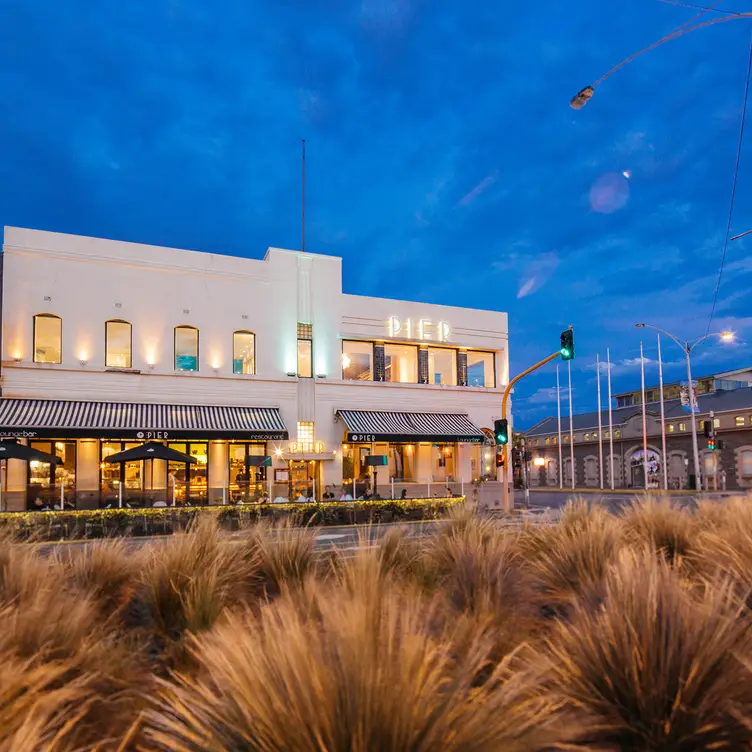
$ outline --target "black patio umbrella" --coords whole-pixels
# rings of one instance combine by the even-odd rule
[[[196,463],[196,459],[184,453],[172,449],[162,444],[154,442],[149,442],[140,446],[117,453],[104,458],[104,461],[111,463],[129,462],[131,461],[161,459],[171,461],[186,463]]]
[[[133,461],[160,459],[170,461],[195,464],[197,460],[189,455],[179,452],[168,447],[163,444],[155,442],[149,442],[140,446],[111,455],[105,458],[105,461],[109,463],[123,463]],[[122,507],[122,483],[119,486],[119,497],[118,502],[120,507]]]
[[[18,459],[29,462],[34,461],[49,464],[61,464],[62,458],[35,449],[15,442],[3,442],[0,442],[0,459]]]

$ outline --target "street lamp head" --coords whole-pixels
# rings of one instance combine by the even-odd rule
[[[729,331],[725,331],[720,334],[722,340],[727,342],[732,341],[734,340],[735,336],[733,332]]]
[[[634,327],[639,328],[645,328],[646,325],[643,323],[638,323],[634,325],[636,326]]]
[[[570,106],[574,109],[579,110],[591,99],[594,93],[594,86],[586,86],[570,100]]]

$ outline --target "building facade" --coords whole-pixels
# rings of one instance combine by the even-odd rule
[[[491,427],[500,414],[500,394],[508,381],[507,316],[503,313],[351,295],[342,291],[342,263],[340,258],[269,248],[263,261],[6,227],[2,259],[2,338],[0,438],[15,439],[63,458],[58,467],[9,459],[2,478],[6,509],[24,509],[61,500],[80,508],[111,504],[122,488],[127,504],[147,504],[161,497],[169,503],[227,503],[238,499],[320,497],[324,493],[360,496],[375,480],[364,459],[370,454],[388,457],[378,477],[381,496],[391,495],[391,481],[413,493],[436,495],[480,479],[497,480]],[[107,456],[147,441],[159,441],[195,459],[191,464],[152,461],[110,465]],[[247,457],[272,457],[272,467],[249,465]]]
[[[702,392],[697,389],[697,412],[691,414],[680,398],[665,399],[664,418],[666,429],[666,457],[669,489],[686,489],[694,472],[691,420],[697,421],[701,487],[708,490],[746,490],[752,488],[752,368],[701,378]],[[569,416],[561,416],[561,442],[556,417],[549,417],[523,434],[532,458],[529,467],[531,486],[572,487],[572,447],[574,447],[574,485],[579,488],[596,488],[601,486],[601,453],[603,458],[603,486],[611,489],[612,468],[615,489],[645,489],[645,472],[641,391],[614,395],[615,406],[611,412],[613,435],[609,429],[609,414],[607,409],[600,413],[600,425],[598,412],[574,415],[572,426],[574,444],[570,440]],[[664,487],[663,456],[660,402],[652,399],[658,399],[659,388],[646,388],[645,408],[648,445],[648,488],[658,490]],[[706,420],[712,423],[718,448],[710,450],[704,432]],[[665,394],[680,394],[679,383],[666,385]]]

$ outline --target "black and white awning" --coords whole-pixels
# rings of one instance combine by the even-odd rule
[[[0,404],[0,438],[104,438],[140,440],[169,439],[228,439],[283,440],[289,437],[278,408],[128,403],[52,400],[1,399]]]
[[[441,443],[468,442],[479,443],[484,440],[484,433],[472,423],[467,415],[461,414],[347,410],[341,410],[336,413],[344,422],[347,428],[347,441],[356,442],[436,442]]]

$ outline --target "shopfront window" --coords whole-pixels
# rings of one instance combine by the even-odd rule
[[[388,451],[389,473],[391,478],[400,481],[411,481],[415,480],[415,445],[407,444],[389,444]]]
[[[455,350],[440,348],[428,348],[429,378],[429,383],[440,385],[448,385],[455,386],[457,383],[457,354]]]
[[[456,453],[454,444],[435,444],[431,446],[432,460],[432,467],[433,481],[440,482],[449,482],[456,479],[455,472],[455,459]]]
[[[124,368],[128,369],[132,367],[132,359],[131,355],[132,345],[132,328],[130,323],[120,320],[112,320],[106,322],[105,342],[106,356],[105,363],[106,367]]]
[[[255,456],[262,457],[266,455],[266,445],[262,443],[229,443],[229,489],[230,499],[232,503],[257,501],[260,496],[266,491],[267,467],[248,466],[246,457]]]
[[[255,335],[247,331],[236,331],[233,335],[233,373],[250,375],[255,373]]]
[[[468,386],[491,388],[495,388],[494,354],[487,352],[483,352],[467,351],[467,378]]]
[[[342,450],[343,463],[342,480],[343,484],[352,496],[352,491],[351,486],[354,480],[357,484],[369,476],[369,469],[364,465],[366,457],[371,454],[371,444],[344,444]]]
[[[63,492],[66,506],[75,506],[76,476],[76,441],[37,441],[29,443],[31,447],[40,451],[60,457],[63,461],[57,465],[51,465],[34,461],[28,462],[28,489],[27,500],[30,508],[38,508],[40,504],[51,508],[60,505],[61,489]]]
[[[123,497],[124,503],[132,503],[139,500],[143,489],[144,462],[140,460],[124,463],[124,473],[121,479],[121,463],[110,463],[105,461],[106,458],[120,452],[138,447],[140,443],[118,442],[102,442],[101,447],[100,478],[100,491],[101,501],[105,505],[118,503],[120,494],[119,485],[123,482]]]
[[[418,348],[413,346],[390,344],[386,344],[384,348],[385,358],[385,381],[399,383],[417,383],[418,379]]]
[[[62,339],[62,319],[52,314],[39,314],[34,316],[33,342],[34,348],[34,363],[50,363],[57,364],[61,363]]]
[[[480,479],[492,480],[495,476],[495,443],[492,435],[487,434],[483,444],[473,444],[470,449],[471,461],[471,472],[473,481]],[[486,433],[486,429],[484,429],[484,434]]]
[[[342,378],[346,380],[356,380],[369,381],[373,379],[373,346],[371,342],[348,341],[343,341],[342,346]]]
[[[174,335],[175,371],[198,371],[199,334],[199,330],[194,327],[186,326],[175,327]]]
[[[172,461],[168,462],[168,492],[171,502],[173,491],[176,504],[197,504],[206,503],[208,498],[208,446],[206,442],[192,442],[190,443],[170,443],[169,447],[194,458],[197,462],[190,464]]]

